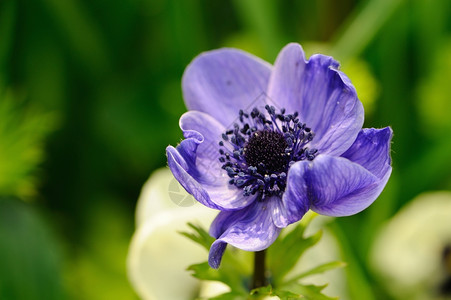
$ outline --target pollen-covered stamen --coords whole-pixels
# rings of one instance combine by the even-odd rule
[[[310,149],[306,146],[315,136],[307,126],[299,121],[297,112],[286,114],[284,108],[278,114],[274,107],[266,105],[264,114],[255,107],[249,114],[240,109],[239,118],[241,125],[233,124],[233,128],[222,134],[222,139],[219,143],[220,162],[224,163],[222,167],[227,173],[230,178],[229,183],[243,190],[245,196],[252,195],[259,193],[261,200],[270,195],[280,195],[285,191],[287,173],[291,165],[300,160],[313,160],[317,154],[317,149]]]

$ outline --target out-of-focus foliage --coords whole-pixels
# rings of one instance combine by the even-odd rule
[[[355,87],[359,92],[359,98],[363,104],[365,111],[365,116],[371,117],[374,112],[375,106],[375,102],[379,94],[380,90],[378,83],[374,77],[371,70],[369,65],[364,61],[360,59],[351,59],[347,64],[343,66],[343,72],[348,75],[349,78],[352,78],[352,81]]]
[[[54,232],[36,209],[15,199],[0,197],[0,249],[1,261],[0,276],[0,299],[47,299],[51,300],[63,299],[65,295],[62,279],[62,264],[63,260],[61,248],[58,244]]]
[[[437,192],[422,193],[404,206],[390,221],[383,225],[374,242],[374,246],[370,253],[372,269],[380,276],[380,280],[392,294],[402,299],[426,299],[431,300],[448,299],[451,291],[451,266],[450,262],[451,246],[451,196],[450,192],[441,191]]]
[[[421,79],[418,94],[417,110],[420,116],[421,128],[422,133],[435,139],[439,139],[443,136],[449,135],[451,131],[451,120],[450,116],[451,108],[451,87],[450,83],[451,73],[451,35],[448,40],[437,51],[436,55],[431,60],[432,68],[430,76],[426,76]]]
[[[78,248],[76,257],[68,262],[65,275],[66,279],[66,286],[69,294],[76,299],[135,299],[133,293],[130,289],[128,281],[124,278],[125,258],[127,253],[130,237],[129,233],[133,225],[129,220],[128,216],[122,212],[122,208],[115,202],[110,199],[106,199],[105,202],[99,202],[86,213],[90,215],[88,223],[90,229],[85,235],[86,242]]]
[[[307,54],[318,51],[336,57],[355,85],[366,110],[365,127],[393,126],[393,174],[385,191],[370,209],[353,217],[338,219],[329,226],[340,239],[347,275],[353,282],[348,287],[351,299],[389,299],[385,285],[368,268],[368,252],[381,225],[418,194],[431,190],[450,190],[451,151],[449,83],[451,24],[451,1],[397,0],[294,1],[248,0],[221,1],[135,0],[131,1],[81,0],[2,0],[0,4],[0,196],[10,199],[1,208],[0,263],[2,274],[21,274],[8,277],[8,288],[11,293],[25,293],[39,289],[54,291],[53,297],[75,299],[136,299],[125,275],[125,254],[133,229],[134,207],[141,187],[151,171],[166,164],[164,149],[168,144],[176,144],[181,137],[177,119],[185,111],[179,83],[184,69],[193,57],[203,51],[224,46],[241,48],[273,62],[276,54],[288,42],[295,41],[303,44]],[[30,299],[27,294],[11,294],[17,299]],[[41,239],[30,238],[33,233]]]
[[[0,95],[0,195],[16,195],[28,199],[36,195],[35,185],[37,174],[36,170],[40,163],[42,163],[44,153],[44,138],[55,126],[55,116],[49,113],[42,113],[31,107],[23,107],[13,99],[11,95]]]

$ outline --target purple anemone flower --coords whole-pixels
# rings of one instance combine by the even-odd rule
[[[282,49],[273,66],[245,52],[235,49],[222,49],[205,52],[194,59],[185,70],[182,82],[184,99],[189,111],[179,119],[185,139],[175,148],[170,145],[167,149],[168,165],[181,185],[203,205],[220,211],[210,228],[210,234],[217,239],[210,248],[209,263],[211,267],[218,268],[227,244],[249,251],[260,251],[270,246],[278,236],[282,228],[300,220],[309,209],[323,215],[334,216],[346,216],[358,213],[373,203],[385,186],[391,173],[390,143],[393,131],[388,127],[382,129],[362,128],[364,117],[363,107],[349,78],[339,70],[339,63],[332,58],[322,55],[313,55],[307,61],[300,45],[292,43]]]

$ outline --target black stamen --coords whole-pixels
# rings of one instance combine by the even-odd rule
[[[313,160],[318,154],[318,150],[308,148],[307,144],[314,138],[314,133],[304,124],[298,121],[298,111],[291,114],[285,114],[286,110],[282,109],[278,113],[273,106],[266,105],[262,113],[256,106],[249,114],[240,109],[239,114],[239,120],[240,124],[236,123],[222,135],[222,141],[219,141],[220,151],[220,156],[219,160],[230,178],[229,183],[243,190],[243,196],[258,195],[259,201],[263,201],[268,196],[274,195],[281,196],[286,188],[286,179],[289,168],[296,162],[300,160]]]

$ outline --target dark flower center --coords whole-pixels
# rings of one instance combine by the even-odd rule
[[[266,113],[262,113],[255,107],[250,114],[240,110],[239,117],[241,125],[237,123],[233,124],[233,128],[222,134],[222,139],[219,143],[220,147],[220,162],[223,163],[222,167],[227,173],[230,178],[229,183],[243,190],[244,196],[259,194],[260,199],[274,195],[281,196],[285,190],[287,173],[291,165],[300,160],[313,160],[316,156],[318,151],[307,147],[308,143],[313,139],[314,135],[309,127],[299,121],[297,112],[290,114],[285,114],[285,109],[281,109],[278,114],[274,107],[265,105]]]
[[[263,130],[262,131],[258,131],[252,134],[244,149],[244,156],[246,163],[250,166],[256,166],[261,171],[265,170],[270,173],[281,172],[287,169],[288,156],[285,152],[285,149],[289,146],[283,134],[277,131]],[[261,166],[265,166],[265,168],[261,168]]]

